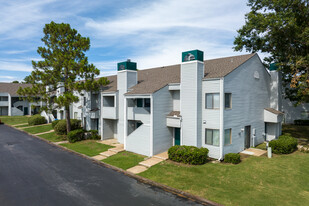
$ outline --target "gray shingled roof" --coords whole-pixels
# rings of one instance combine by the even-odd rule
[[[19,89],[19,87],[25,88],[26,87],[32,87],[32,85],[30,84],[13,83],[4,83],[0,82],[0,93],[8,93],[12,96],[20,96],[17,94],[17,90]]]
[[[180,64],[176,65],[171,66],[148,69],[138,71],[138,84],[130,88],[132,90],[126,94],[130,95],[137,94],[149,94],[153,93],[157,91],[165,86],[170,83],[180,83]],[[208,60],[204,61],[205,69],[205,75],[204,79],[224,77],[248,60],[256,54],[249,54],[247,55],[242,55],[223,58]]]
[[[272,113],[277,115],[281,115],[284,114],[284,113],[275,109],[271,108],[266,108],[264,109]]]

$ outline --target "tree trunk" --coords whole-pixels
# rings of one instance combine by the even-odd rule
[[[67,132],[68,134],[71,130],[71,126],[70,117],[70,111],[69,106],[66,106],[65,109],[66,114],[66,118]]]

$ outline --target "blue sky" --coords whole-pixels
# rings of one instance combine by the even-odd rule
[[[41,39],[43,35],[42,30],[45,24],[52,21],[68,23],[84,36],[90,37],[91,47],[87,54],[89,61],[102,71],[100,76],[107,76],[116,73],[116,63],[129,58],[137,63],[139,69],[143,69],[180,63],[182,51],[194,49],[204,50],[205,59],[209,59],[234,55],[244,54],[246,52],[234,52],[232,48],[236,32],[245,22],[244,16],[249,10],[245,0],[130,0],[123,1],[91,0],[86,1],[78,0],[0,0],[0,82],[10,82],[14,80],[21,80],[32,71],[31,60],[41,60],[36,51],[38,46],[42,46]]]

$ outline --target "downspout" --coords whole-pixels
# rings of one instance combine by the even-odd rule
[[[127,124],[127,100],[125,95],[123,95],[124,97],[124,105],[123,103],[124,111],[124,115],[123,113],[124,117],[123,119],[124,123],[124,131],[123,129],[124,133],[124,149],[125,151],[127,147],[126,143],[127,133],[128,128],[126,127],[128,127]],[[119,109],[121,109],[120,107]]]
[[[223,154],[224,140],[224,78],[220,78],[220,110],[220,131],[219,129],[220,137],[220,142],[219,146],[220,150],[220,156],[219,160],[223,160],[224,156]]]
[[[151,105],[150,112],[151,110],[150,119],[150,156],[153,156],[154,154],[153,149],[154,151],[153,144],[154,146],[153,141],[153,116],[154,110],[153,112],[154,108],[153,110],[154,107],[153,102],[153,94],[151,94],[150,99],[151,102],[150,107]]]

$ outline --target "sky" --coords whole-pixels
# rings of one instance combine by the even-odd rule
[[[138,64],[138,69],[144,69],[181,63],[181,52],[196,49],[204,51],[204,59],[210,59],[243,54],[247,52],[233,52],[233,42],[239,28],[245,23],[245,14],[250,11],[246,0],[124,0],[89,0],[85,1],[79,0],[0,0],[0,82],[11,82],[15,80],[21,81],[33,71],[31,61],[43,60],[37,53],[37,47],[44,46],[41,41],[44,26],[52,21],[59,23],[68,23],[83,36],[90,38],[91,44],[90,50],[86,52],[90,63],[94,64],[101,71],[100,76],[107,76],[116,74],[116,63],[130,59]]]

